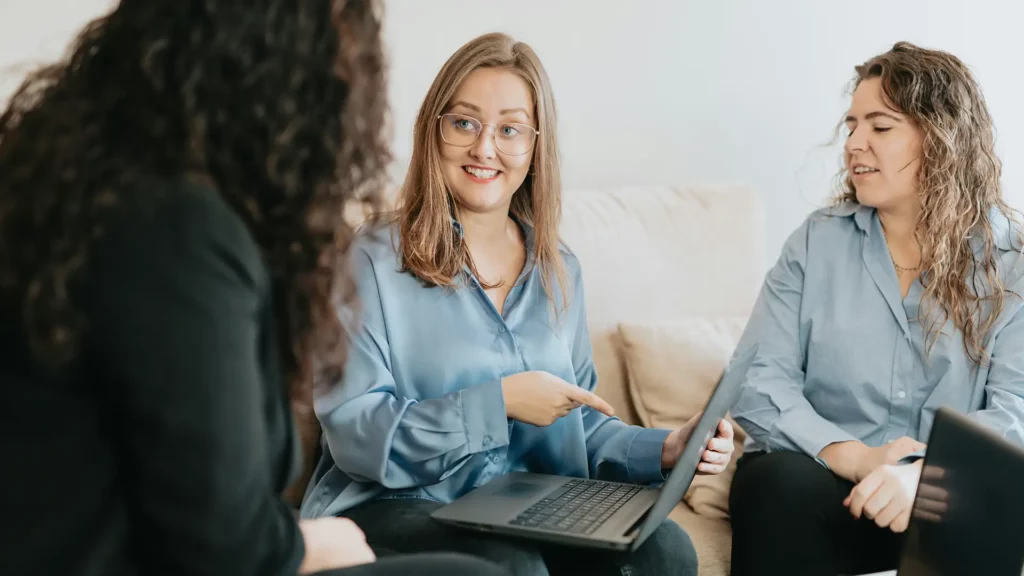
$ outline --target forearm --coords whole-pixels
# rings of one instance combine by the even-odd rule
[[[831,443],[821,450],[816,456],[821,461],[838,476],[855,483],[860,480],[859,465],[864,455],[869,448],[862,442],[854,440]]]

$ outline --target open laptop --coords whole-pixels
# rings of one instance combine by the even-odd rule
[[[1024,576],[1024,449],[1008,442],[981,425],[952,410],[940,408],[936,414],[909,525],[905,534],[898,571],[883,572],[876,576]]]
[[[522,472],[511,473],[482,486],[434,512],[431,516],[441,522],[470,529],[497,533],[555,543],[619,550],[635,550],[661,525],[689,488],[705,449],[720,421],[735,403],[757,350],[756,344],[735,357],[721,376],[672,472],[660,488],[622,483]]]

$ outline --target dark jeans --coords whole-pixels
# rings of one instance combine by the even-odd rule
[[[834,576],[838,574],[859,574],[896,569],[903,537],[863,517],[857,521],[841,503],[854,487],[852,483],[837,476],[810,457],[796,452],[750,453],[739,458],[730,493],[730,510],[733,533],[732,556],[732,576]]]
[[[374,563],[349,568],[317,573],[313,576],[457,576],[462,575],[485,576],[508,576],[508,573],[492,563],[468,556],[453,554],[417,554],[392,557],[381,557]]]
[[[443,551],[465,553],[492,561],[517,576],[573,575],[658,576],[667,575],[696,576],[698,563],[695,550],[687,534],[675,522],[667,521],[633,554],[544,544],[521,539],[507,538],[445,526],[430,518],[429,514],[442,505],[419,499],[379,499],[347,511],[343,514],[356,522],[365,533],[369,545],[404,553]]]

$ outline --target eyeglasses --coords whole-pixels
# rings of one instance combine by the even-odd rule
[[[530,125],[517,123],[491,124],[486,124],[472,117],[460,114],[448,113],[439,116],[441,137],[448,144],[460,147],[468,147],[474,144],[483,132],[485,126],[494,127],[494,140],[496,148],[504,154],[515,156],[526,154],[531,150],[540,132]]]

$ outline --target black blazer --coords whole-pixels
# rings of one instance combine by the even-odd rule
[[[295,575],[305,551],[292,509],[278,496],[301,470],[301,455],[279,370],[270,281],[259,249],[238,215],[211,189],[185,181],[159,184],[124,197],[102,240],[92,250],[81,282],[73,287],[73,297],[89,323],[80,356],[66,376],[49,378],[28,352],[19,302],[0,302],[0,476],[3,485],[0,545],[0,574],[120,575],[137,574]]]

